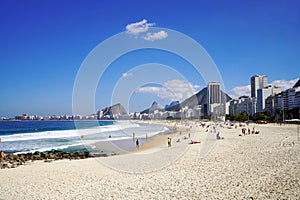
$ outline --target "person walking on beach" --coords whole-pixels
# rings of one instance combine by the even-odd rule
[[[139,141],[140,140],[136,139],[136,148],[139,149]]]
[[[168,137],[168,141],[167,139],[168,143],[168,147],[171,147],[171,138]]]

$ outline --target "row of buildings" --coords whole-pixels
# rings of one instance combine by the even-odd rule
[[[109,119],[114,119],[118,120],[123,119],[154,119],[179,118],[183,119],[188,118],[203,118],[212,116],[225,119],[225,115],[234,115],[242,113],[244,110],[249,116],[253,116],[256,113],[266,113],[271,116],[272,116],[283,110],[290,110],[300,108],[300,78],[298,81],[293,87],[283,91],[278,87],[273,85],[268,85],[268,76],[255,75],[250,78],[251,88],[251,97],[247,96],[242,96],[237,99],[232,99],[225,93],[221,90],[221,86],[219,82],[209,82],[208,85],[196,94],[182,102],[173,102],[162,109],[158,108],[156,101],[147,112],[136,112],[127,114],[126,110],[120,103],[100,110],[97,114],[93,114],[86,116],[82,116],[78,115],[74,116],[47,116],[45,117],[22,115],[15,118],[21,120],[86,120]]]
[[[23,115],[15,116],[15,118],[13,119],[18,120],[53,120],[94,120],[98,119],[98,116],[95,114],[88,115],[84,116],[78,115],[60,115],[42,116],[35,115],[21,114]],[[4,120],[6,120],[6,118],[1,119]]]
[[[272,85],[268,85],[268,77],[264,75],[256,75],[251,77],[250,81],[251,83],[251,97],[247,96],[242,96],[236,99],[230,101],[229,110],[229,115],[239,114],[244,111],[249,115],[252,116],[256,113],[266,113],[271,116],[274,116],[278,111],[285,110],[290,110],[300,108],[300,78],[298,81],[293,87],[283,91],[279,87]]]
[[[244,111],[250,116],[254,116],[255,113],[266,113],[270,116],[273,116],[283,111],[298,109],[297,119],[299,117],[300,101],[300,78],[293,87],[283,91],[277,86],[268,84],[268,77],[264,75],[255,75],[250,78],[251,96],[242,96],[237,99],[232,99],[221,90],[220,82],[209,82],[206,88],[203,89],[198,93],[181,103],[179,110],[155,110],[150,113],[134,113],[129,117],[136,119],[150,118],[153,119],[164,119],[168,117],[181,118],[196,118],[213,117],[224,118],[225,115],[234,115],[242,113]]]

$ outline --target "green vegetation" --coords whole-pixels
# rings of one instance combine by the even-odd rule
[[[239,121],[243,122],[248,121],[251,119],[251,115],[250,117],[246,112],[247,111],[244,111],[239,114],[236,114],[231,116],[227,116],[227,120],[228,119],[231,121]]]

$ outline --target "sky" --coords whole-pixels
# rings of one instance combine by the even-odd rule
[[[232,0],[158,1],[150,1],[80,0],[49,0],[8,1],[0,0],[0,117],[12,117],[25,113],[32,115],[72,115],[74,85],[84,62],[99,45],[120,33],[127,34],[131,39],[104,51],[98,57],[100,63],[108,53],[118,49],[135,39],[153,44],[165,42],[175,37],[171,32],[176,31],[199,43],[215,65],[223,81],[225,91],[234,98],[250,94],[250,77],[256,74],[267,75],[270,84],[275,84],[283,90],[292,86],[299,79],[300,37],[300,2],[296,0],[276,0],[246,1]],[[129,79],[136,80],[135,85],[129,96],[124,97],[127,101],[126,107],[130,112],[143,110],[156,101],[162,106],[176,100],[182,100],[197,92],[207,85],[205,77],[201,76],[191,63],[174,53],[157,49],[145,49],[129,52],[116,58],[105,70],[99,79],[93,94],[95,110],[100,110],[121,98],[123,87]],[[177,40],[175,46],[184,46],[185,41]],[[142,77],[149,82],[137,82]],[[153,69],[145,73],[148,69]]]

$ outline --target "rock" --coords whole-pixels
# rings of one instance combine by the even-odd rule
[[[33,159],[31,160],[41,160],[42,159],[40,154],[33,154],[33,158],[32,156]]]
[[[14,168],[18,166],[19,165],[24,165],[26,162],[31,161],[40,160],[44,160],[44,162],[52,162],[53,160],[68,159],[83,159],[91,157],[95,157],[88,152],[83,152],[85,151],[79,152],[73,152],[71,153],[54,150],[50,150],[52,151],[44,152],[38,152],[22,154],[16,154],[18,155],[12,154],[8,154],[3,162],[0,162],[0,167],[1,169],[6,168]],[[109,155],[102,153],[104,154],[96,155],[99,156],[105,157]]]

